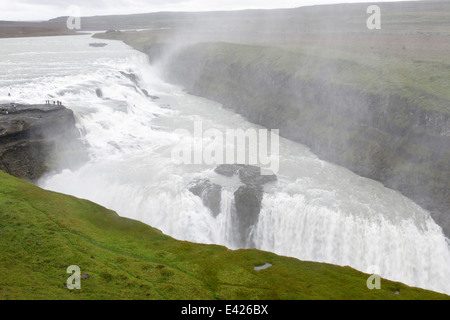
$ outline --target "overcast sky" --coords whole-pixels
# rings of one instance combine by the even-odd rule
[[[291,8],[304,6],[337,3],[377,2],[391,2],[397,0],[380,0],[376,1],[362,0],[12,0],[0,0],[0,20],[46,20],[60,16],[74,15],[69,8],[73,6],[77,6],[80,12],[80,16],[87,16],[117,14],[124,14],[154,12],[163,11],[203,11],[226,10],[234,10],[256,8],[261,8],[265,9],[274,8]]]

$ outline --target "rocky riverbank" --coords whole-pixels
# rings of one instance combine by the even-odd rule
[[[10,103],[0,105],[0,169],[14,176],[34,182],[38,180],[44,173],[65,168],[73,168],[88,158],[85,147],[80,138],[80,134],[76,126],[73,112],[61,105],[41,104],[30,105]]]

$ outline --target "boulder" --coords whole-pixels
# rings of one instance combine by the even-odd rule
[[[99,87],[98,89],[97,87],[96,92],[97,97],[102,98],[103,98],[103,93],[101,89]]]

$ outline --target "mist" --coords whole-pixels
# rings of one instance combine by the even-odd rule
[[[127,15],[82,16],[77,36],[41,37],[34,45],[49,49],[47,53],[20,48],[23,38],[9,39],[23,61],[16,73],[23,73],[36,63],[38,71],[25,82],[6,77],[4,82],[23,89],[20,101],[26,103],[42,98],[43,91],[65,101],[74,114],[89,156],[80,167],[70,168],[59,158],[62,170],[48,172],[37,182],[40,187],[91,201],[117,212],[119,216],[143,222],[178,240],[224,246],[228,249],[255,249],[303,260],[346,266],[368,273],[375,266],[386,279],[449,294],[450,236],[449,188],[450,172],[448,48],[450,34],[449,3],[442,1],[378,2],[379,11],[370,11],[368,3],[312,5],[297,8],[255,9],[219,11],[220,6],[194,12],[156,12]],[[215,160],[232,144],[222,133],[239,132],[244,152],[257,150],[257,132],[277,133],[277,160],[270,175],[261,174],[262,166],[235,158],[225,164]],[[57,30],[66,30],[67,15],[47,21]],[[52,67],[51,78],[39,72]],[[206,134],[194,134],[199,126]]]
[[[449,179],[445,168],[444,178],[430,174],[426,183],[419,175],[431,160],[445,165],[449,143],[445,131],[448,126],[448,116],[422,110],[427,103],[420,87],[410,87],[407,94],[399,94],[409,77],[421,82],[413,73],[406,75],[400,65],[394,62],[399,59],[419,67],[427,65],[423,59],[440,59],[445,50],[439,36],[449,30],[449,24],[442,21],[438,32],[434,24],[416,25],[404,20],[404,12],[408,11],[410,20],[420,16],[425,12],[439,12],[444,3],[419,2],[406,4],[392,3],[381,5],[381,29],[368,29],[368,21],[372,14],[367,12],[367,4],[346,4],[271,11],[257,10],[187,15],[179,24],[172,24],[166,34],[158,33],[161,39],[144,49],[169,81],[182,85],[189,91],[218,101],[241,114],[251,121],[273,129],[279,129],[282,136],[304,143],[322,158],[344,166],[361,175],[380,181],[410,197],[429,210],[448,233],[448,203],[444,191],[439,198],[423,184]],[[241,97],[239,86],[261,96],[252,101]],[[429,150],[426,157],[413,154],[416,147]],[[417,123],[432,122],[437,125],[423,131]],[[231,85],[220,88],[220,81],[236,81],[239,85],[235,88]],[[212,74],[219,80],[204,76]],[[441,110],[448,110],[443,103]]]

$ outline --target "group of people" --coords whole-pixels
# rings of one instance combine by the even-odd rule
[[[53,105],[62,105],[62,102],[60,101],[53,101]],[[46,105],[52,104],[50,100],[46,100]]]

